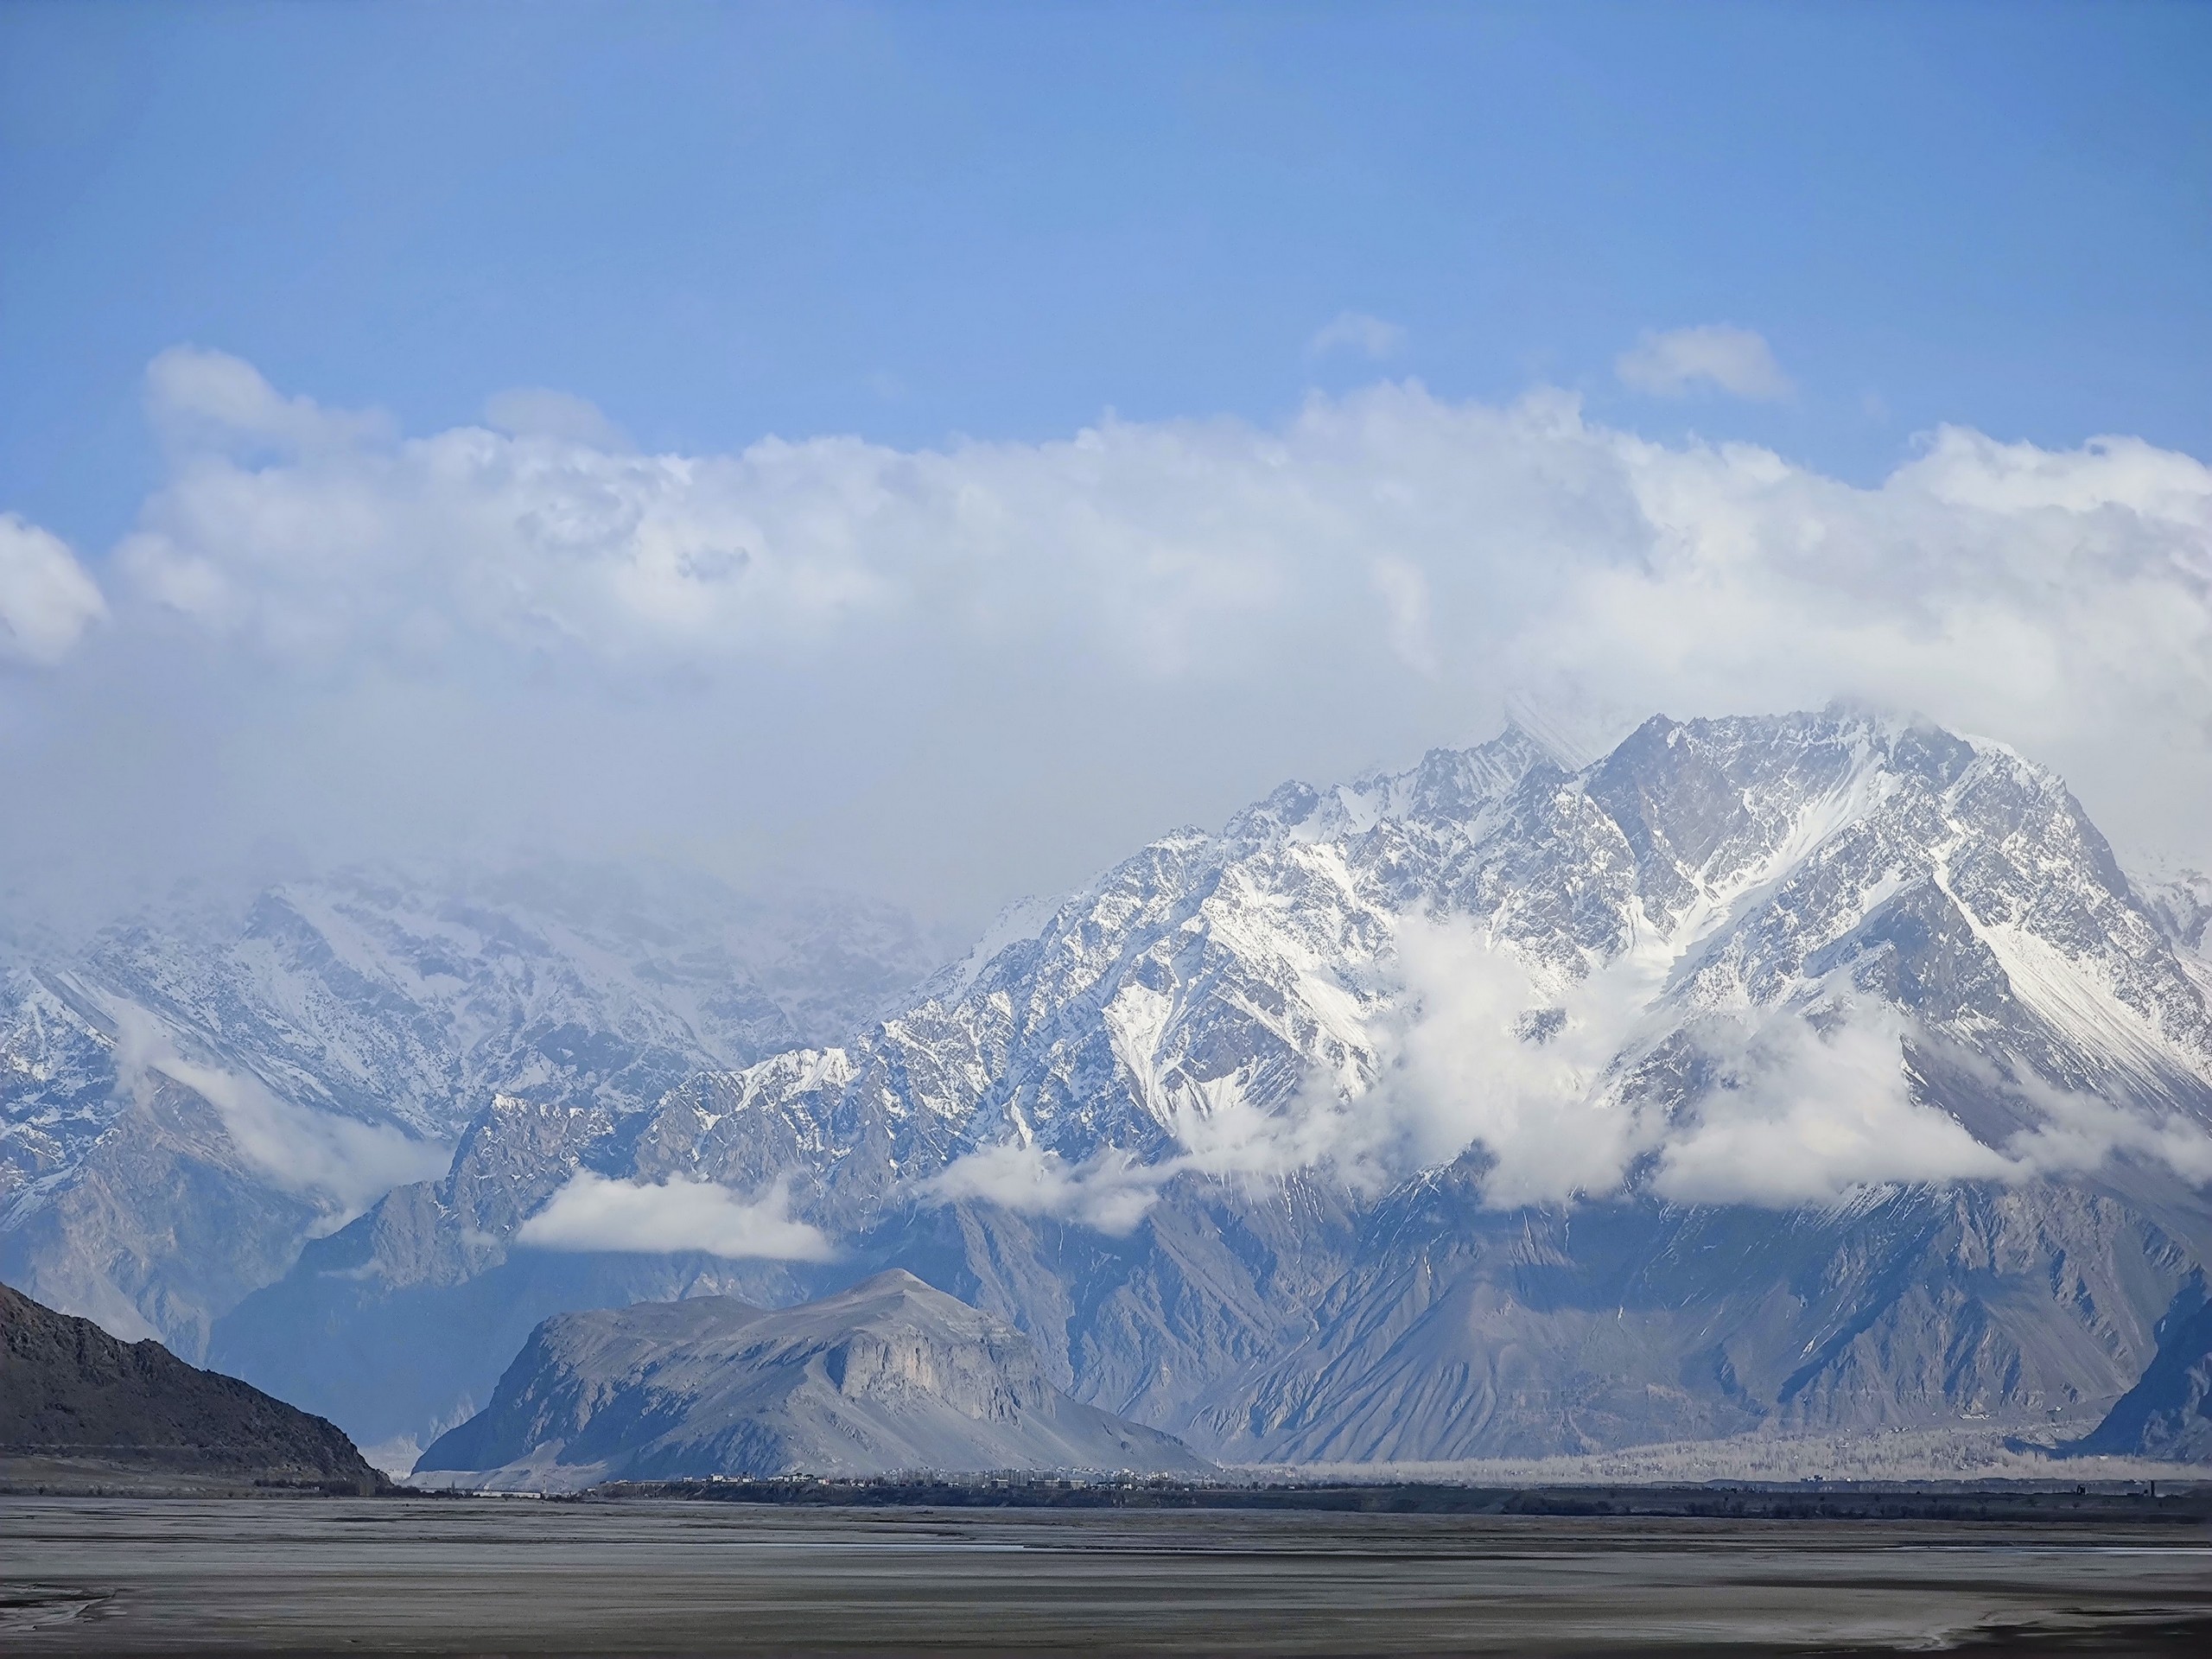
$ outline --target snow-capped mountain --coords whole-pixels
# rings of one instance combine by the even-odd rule
[[[849,1040],[696,1071],[653,1099],[499,1095],[479,1110],[443,1177],[400,1185],[221,1323],[215,1357],[373,1441],[448,1425],[481,1400],[531,1324],[563,1308],[709,1290],[785,1303],[893,1264],[1018,1322],[1074,1395],[1235,1456],[1441,1457],[1615,1445],[1770,1425],[1863,1427],[2093,1419],[2141,1372],[2156,1321],[2212,1246],[2212,1029],[2187,887],[2139,893],[2059,779],[2007,750],[1916,724],[1837,709],[1786,717],[1646,724],[1601,760],[1571,771],[1522,732],[1327,791],[1288,784],[1221,830],[1167,836],[1059,904],[1022,907],[895,1012]]]
[[[305,1239],[344,1224],[395,1184],[447,1171],[455,1143],[495,1095],[634,1113],[700,1069],[743,1065],[804,1041],[830,1039],[864,1023],[934,965],[913,923],[887,908],[818,895],[764,903],[689,874],[547,864],[499,873],[360,871],[272,887],[238,905],[176,903],[110,927],[73,950],[17,946],[0,963],[0,1268],[12,1281],[134,1338],[153,1333],[198,1359],[214,1318],[289,1268]]]

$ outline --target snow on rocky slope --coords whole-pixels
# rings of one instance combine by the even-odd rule
[[[179,902],[110,927],[74,950],[16,946],[0,962],[0,1273],[45,1299],[134,1338],[155,1333],[188,1357],[203,1357],[209,1325],[245,1294],[283,1274],[306,1239],[340,1226],[395,1185],[447,1171],[455,1143],[495,1096],[634,1112],[700,1068],[734,1065],[856,1027],[933,965],[912,922],[890,910],[818,896],[767,905],[687,874],[545,865],[501,873],[359,871],[268,888],[241,906]]]
[[[1569,772],[1522,732],[1327,791],[1289,784],[1215,833],[1169,835],[1058,905],[1027,906],[897,1012],[849,1041],[693,1074],[648,1103],[500,1096],[476,1117],[445,1178],[401,1186],[229,1316],[214,1345],[241,1372],[377,1440],[449,1425],[481,1400],[531,1323],[564,1307],[705,1291],[789,1302],[893,1263],[1018,1322],[1075,1396],[1243,1456],[1429,1458],[1573,1449],[1770,1427],[2069,1421],[2108,1406],[2148,1360],[2156,1321],[2212,1244],[2212,1025],[2186,913],[2135,890],[2059,779],[2000,747],[1840,709],[1784,717],[1647,724],[1598,761]]]

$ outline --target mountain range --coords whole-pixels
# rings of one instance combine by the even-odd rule
[[[1419,1459],[1536,1455],[1741,1433],[2011,1427],[2054,1438],[2086,1430],[2141,1379],[2212,1252],[2212,882],[2131,878],[2059,778],[2000,746],[1841,707],[1790,716],[1645,723],[1598,760],[1575,766],[1521,731],[1328,789],[1290,783],[1215,830],[1169,834],[1064,899],[1014,907],[960,959],[931,971],[919,929],[867,906],[760,906],[707,887],[479,880],[448,891],[366,877],[289,885],[218,921],[139,918],[60,958],[19,943],[8,973],[0,1273],[130,1335],[153,1332],[404,1456],[476,1414],[540,1320],[572,1311],[707,1295],[781,1308],[901,1268],[1024,1332],[1046,1384],[1226,1460]]]
[[[699,1071],[743,1064],[860,1024],[934,965],[922,934],[903,913],[826,894],[761,902],[688,873],[543,863],[505,872],[363,870],[275,886],[240,899],[186,896],[70,941],[0,936],[0,1277],[134,1339],[155,1335],[187,1359],[204,1359],[214,1321],[294,1262],[303,1243],[345,1224],[397,1183],[442,1170],[487,1102],[510,1095],[634,1109]]]

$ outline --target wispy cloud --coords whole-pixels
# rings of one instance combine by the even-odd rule
[[[1773,401],[1789,397],[1794,390],[1764,337],[1756,332],[1727,325],[1701,325],[1644,334],[1636,346],[1616,359],[1616,376],[1630,389],[1652,396],[1678,398],[1704,387],[1751,401]]]
[[[1403,327],[1368,314],[1349,310],[1341,312],[1315,333],[1308,343],[1308,353],[1315,358],[1338,353],[1350,353],[1379,362],[1396,354],[1403,346],[1408,337]]]
[[[1141,1165],[1127,1154],[1110,1148],[1082,1163],[1071,1163],[1051,1150],[1011,1142],[967,1154],[920,1186],[919,1196],[941,1202],[978,1199],[1020,1214],[1052,1216],[1113,1236],[1122,1236],[1133,1230],[1181,1165]]]
[[[1653,1184],[1661,1196],[1682,1202],[1750,1203],[1777,1207],[1835,1201],[1853,1192],[1885,1185],[2015,1179],[2027,1172],[2001,1152],[1978,1141],[1955,1118],[1915,1096],[1906,1073],[1903,1045],[1909,1022],[1886,1007],[1865,1005],[1816,1027],[1793,1009],[1709,1023],[1700,1033],[1702,1052],[1716,1077],[1685,1122],[1669,1125]]]
[[[610,453],[623,453],[633,448],[628,436],[590,400],[554,389],[524,386],[493,393],[485,403],[485,418],[494,429],[515,437],[550,437],[588,446]]]
[[[364,1122],[282,1099],[256,1077],[180,1057],[168,1030],[152,1014],[133,1004],[116,1001],[109,1007],[117,1033],[116,1055],[119,1087],[143,1099],[163,1078],[193,1090],[214,1109],[236,1153],[282,1190],[317,1200],[335,1212],[335,1220],[351,1219],[394,1186],[442,1176],[452,1160],[450,1146],[412,1137],[387,1125]]]

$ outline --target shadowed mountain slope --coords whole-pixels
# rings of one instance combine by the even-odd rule
[[[385,1484],[336,1426],[291,1407],[237,1379],[192,1367],[152,1340],[123,1344],[90,1321],[56,1313],[0,1284],[0,1467],[30,1459],[43,1465],[137,1466],[185,1475],[211,1473],[267,1483],[317,1484],[373,1492]]]
[[[2212,1462],[2212,1303],[2201,1274],[2191,1279],[2159,1328],[2159,1348],[2140,1379],[2089,1435],[2069,1448],[2074,1454],[2134,1456],[2190,1462]]]

